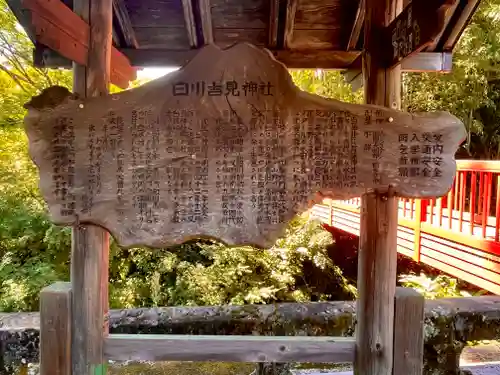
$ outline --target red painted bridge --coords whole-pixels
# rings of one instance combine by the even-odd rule
[[[397,244],[398,252],[424,263],[500,296],[500,161],[459,160],[457,164],[457,172],[453,186],[446,196],[435,199],[399,199],[399,220]],[[312,214],[323,222],[339,230],[359,236],[360,222],[360,198],[341,201],[327,200],[311,209]]]

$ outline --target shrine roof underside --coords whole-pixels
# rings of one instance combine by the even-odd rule
[[[113,0],[113,44],[123,63],[135,67],[158,66],[182,66],[193,57],[197,50],[208,43],[214,43],[220,47],[225,48],[237,42],[247,42],[268,49],[289,68],[313,68],[349,70],[361,68],[360,53],[363,47],[364,0],[144,0]],[[85,32],[66,14],[73,7],[72,0],[8,0],[8,4],[35,44],[35,65],[49,67],[71,67],[69,56],[79,51],[64,50],[61,46],[72,44],[75,40],[86,48]],[[479,4],[479,0],[448,0],[442,28],[434,41],[402,64],[403,71],[449,71],[451,67],[451,52]],[[428,4],[431,0],[419,0]]]

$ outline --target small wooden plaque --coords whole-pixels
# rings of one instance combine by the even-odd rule
[[[434,41],[439,35],[445,26],[445,18],[447,9],[451,7],[457,0],[415,0],[410,2],[396,18],[387,26],[386,33],[384,50],[389,58],[388,67],[393,67],[415,53],[420,52]]]
[[[456,172],[454,154],[466,135],[463,125],[455,116],[442,112],[415,115],[378,106],[348,104],[303,92],[294,85],[287,69],[268,52],[248,44],[238,44],[224,51],[212,45],[203,48],[189,64],[178,71],[134,89],[104,97],[82,100],[57,87],[49,89],[26,105],[29,110],[25,120],[32,158],[40,170],[40,188],[48,204],[52,218],[56,224],[94,223],[108,229],[122,246],[163,247],[197,237],[216,238],[230,245],[249,244],[268,248],[280,236],[291,218],[322,198],[343,199],[359,196],[371,189],[387,190],[390,185],[400,196],[413,198],[442,196],[449,190]]]

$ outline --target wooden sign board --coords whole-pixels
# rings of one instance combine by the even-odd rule
[[[388,67],[392,67],[400,63],[413,54],[421,51],[429,45],[439,36],[445,25],[445,16],[446,10],[454,4],[457,0],[414,0],[407,5],[398,17],[393,20],[388,26],[386,30],[386,46],[385,50],[389,58]]]
[[[25,105],[29,110],[25,121],[32,157],[40,172],[40,187],[54,221],[59,224],[93,223],[108,229],[122,246],[141,245],[163,247],[197,237],[216,238],[230,245],[251,244],[260,247],[272,246],[295,215],[324,198],[343,199],[359,196],[369,189],[387,190],[390,184],[402,197],[432,197],[445,195],[452,184],[456,170],[454,154],[466,135],[463,124],[454,116],[443,112],[416,115],[377,106],[348,104],[303,92],[295,86],[286,68],[268,52],[248,44],[238,44],[226,50],[207,45],[185,68],[134,89],[100,98],[79,99],[60,88],[51,88]]]

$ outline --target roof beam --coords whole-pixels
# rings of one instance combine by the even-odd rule
[[[290,69],[313,69],[361,71],[361,51],[333,51],[329,50],[309,51],[270,50],[275,57]],[[119,49],[127,57],[132,65],[138,67],[156,66],[173,67],[181,67],[186,65],[200,50],[188,50],[182,51],[174,50],[136,49]],[[433,72],[450,73],[452,66],[452,53],[422,52],[413,55],[402,63],[402,70],[406,72]],[[39,47],[35,52],[35,61],[38,67],[54,68],[59,67],[70,68],[72,64],[68,60],[62,59],[50,49]]]
[[[129,48],[139,48],[138,43],[135,34],[129,15],[128,11],[125,5],[124,0],[113,0],[113,10],[114,18],[117,24],[120,36],[122,40],[121,46]]]
[[[30,11],[31,15],[31,20],[29,26],[33,28],[34,35],[36,35],[37,44],[42,44],[58,53],[62,56],[81,65],[87,66],[88,47],[89,39],[89,25],[84,21],[62,2],[58,1],[23,0],[22,5],[23,9]],[[110,76],[111,82],[121,88],[127,88],[130,82],[136,78],[136,71],[130,64],[127,58],[123,54],[113,47],[111,51],[111,72]]]
[[[210,0],[198,0],[199,7],[198,11],[201,24],[202,35],[204,40],[204,44],[213,44],[214,42],[211,9]]]
[[[359,40],[364,22],[365,14],[365,0],[359,0],[359,3],[354,22],[350,35],[347,46],[347,51],[355,50]]]
[[[184,19],[189,42],[192,48],[196,48],[198,45],[198,41],[196,27],[196,23],[193,9],[193,5],[192,0],[182,0],[182,6],[184,14]]]
[[[280,0],[270,0],[269,22],[268,23],[268,44],[269,48],[274,49],[278,48],[278,44],[279,22],[279,18]]]
[[[402,61],[401,68],[403,72],[425,72],[448,73],[452,72],[452,54],[447,52],[443,53],[435,52],[420,52],[412,55],[405,60]],[[362,87],[364,82],[361,67],[361,60],[359,58],[354,61],[351,68],[344,72],[344,78],[346,82],[351,84],[353,91],[356,91]]]
[[[458,8],[454,15],[453,19],[449,22],[454,26],[443,35],[443,40],[445,40],[442,46],[437,46],[442,50],[447,51],[451,51],[454,47],[465,29],[480,3],[480,0],[467,0],[463,1],[460,1]]]
[[[210,6],[210,0],[182,0],[182,6],[184,14],[184,19],[189,41],[191,48],[198,48],[205,44],[210,44],[214,42],[213,37],[212,20]]]
[[[286,7],[286,14],[284,30],[284,49],[288,49],[292,47],[293,32],[296,13],[298,0],[288,0]]]

